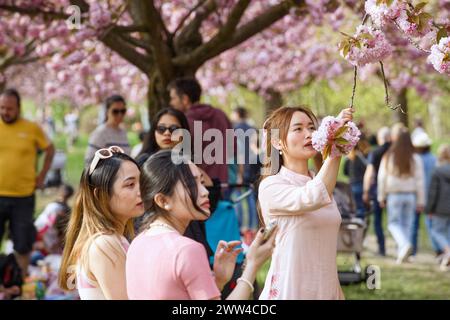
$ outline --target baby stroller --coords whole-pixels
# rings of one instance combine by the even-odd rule
[[[362,273],[361,260],[361,253],[363,249],[363,243],[368,223],[366,218],[363,219],[356,217],[356,207],[352,195],[350,185],[343,182],[337,182],[333,195],[341,214],[342,220],[338,236],[337,249],[338,253],[352,254],[354,257],[354,263],[351,268],[351,270],[339,270],[338,274],[341,285],[346,285],[360,283],[366,280],[367,274],[366,269]]]

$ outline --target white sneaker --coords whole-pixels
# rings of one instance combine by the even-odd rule
[[[406,244],[400,251],[398,257],[396,261],[397,264],[402,264],[411,254],[413,249],[411,245],[410,244]]]
[[[443,258],[440,264],[440,270],[442,271],[446,271],[448,270],[448,266],[450,262],[450,255],[448,254],[446,254]]]

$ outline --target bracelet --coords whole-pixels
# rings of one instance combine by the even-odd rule
[[[252,283],[248,280],[244,278],[241,277],[237,279],[236,282],[237,283],[239,283],[241,281],[247,284],[250,288],[252,293],[254,292],[254,287]]]

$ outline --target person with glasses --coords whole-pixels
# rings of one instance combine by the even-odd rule
[[[105,122],[99,125],[91,134],[89,138],[88,147],[85,156],[86,163],[90,162],[96,150],[113,146],[118,146],[122,148],[128,156],[129,154],[130,156],[131,150],[127,135],[127,131],[121,126],[123,122],[127,111],[125,99],[119,95],[112,95],[106,99],[105,105],[106,109],[106,115]]]
[[[136,160],[141,168],[143,165],[150,156],[161,150],[170,150],[182,141],[182,136],[178,132],[174,133],[177,129],[183,129],[189,131],[189,127],[187,119],[183,112],[173,108],[164,108],[156,114],[151,124],[150,130],[144,139],[142,151],[138,156]],[[214,253],[208,243],[206,237],[206,233],[204,223],[203,221],[192,221],[188,226],[184,235],[200,243],[204,246],[208,256],[212,256]],[[135,222],[135,229],[137,233],[139,232],[143,221],[146,215],[137,218]],[[203,172],[206,183],[206,186],[211,187],[213,184],[207,175]],[[213,192],[210,198],[212,207],[215,207],[215,199],[212,199]]]
[[[164,108],[156,114],[150,126],[150,130],[144,139],[142,149],[136,160],[140,166],[153,154],[160,150],[164,150],[171,149],[182,141],[182,135],[177,131],[174,136],[173,133],[178,129],[183,129],[189,131],[189,125],[186,117],[183,112],[180,111],[173,108]]]
[[[69,290],[77,288],[81,299],[86,300],[119,299],[128,299],[126,290],[125,271],[125,261],[130,239],[134,238],[134,231],[132,219],[143,214],[144,210],[140,192],[140,170],[135,160],[125,154],[123,149],[116,145],[106,149],[100,149],[96,151],[92,162],[84,170],[81,177],[79,189],[70,219],[65,239],[65,243],[59,277],[59,284],[62,289]]]

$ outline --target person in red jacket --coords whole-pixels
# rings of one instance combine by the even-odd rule
[[[226,114],[221,110],[210,105],[200,103],[200,99],[202,91],[201,87],[197,80],[193,78],[180,78],[174,80],[169,86],[171,106],[185,113],[189,123],[194,143],[191,147],[194,155],[194,162],[212,179],[217,179],[224,183],[228,183],[228,171],[226,155],[227,142],[226,139],[226,130],[233,128],[231,123]],[[218,138],[211,130],[215,139],[211,140],[204,133],[210,129],[214,129],[219,130],[222,141],[220,147],[217,151],[221,151],[218,157],[214,152],[213,156],[214,160],[206,159],[208,156],[206,148]],[[197,141],[201,141],[201,150],[197,149],[199,145]],[[198,136],[201,131],[201,137]]]

